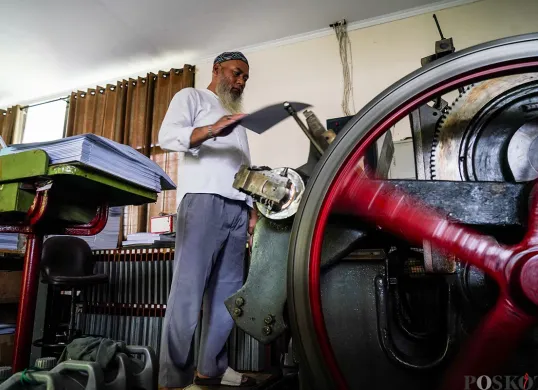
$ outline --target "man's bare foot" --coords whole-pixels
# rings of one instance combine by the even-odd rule
[[[223,375],[218,377],[210,377],[199,374],[201,373],[196,373],[194,384],[200,385],[215,386],[227,386],[236,387],[253,386],[257,384],[255,379],[242,374],[228,367]]]

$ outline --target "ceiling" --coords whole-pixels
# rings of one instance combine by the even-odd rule
[[[350,22],[361,21],[435,3],[428,0],[195,0],[0,0],[0,107],[34,102],[76,89],[90,86],[143,72],[181,66],[185,63],[192,63],[222,51],[246,47],[327,28],[332,23],[343,18]]]

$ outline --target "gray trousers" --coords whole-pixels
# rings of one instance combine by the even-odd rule
[[[229,365],[225,345],[233,326],[233,321],[224,304],[224,300],[239,290],[243,284],[244,258],[247,238],[248,216],[248,207],[245,202],[236,201],[210,194],[186,194],[178,208],[174,267],[173,276],[161,337],[159,385],[165,387],[185,387],[193,382],[194,369],[204,376],[221,376]],[[193,337],[203,302],[203,312],[201,326],[201,340],[197,363],[193,361]]]

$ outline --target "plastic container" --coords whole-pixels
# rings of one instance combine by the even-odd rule
[[[58,374],[61,378],[63,389],[68,390],[100,390],[104,388],[104,377],[103,372],[98,364],[93,362],[77,361],[71,360],[60,363],[47,373],[52,374]]]
[[[117,353],[115,357],[115,362],[114,366],[104,372],[104,384],[103,389],[110,390],[127,390],[132,388],[130,377],[127,372],[127,368],[129,365],[129,357],[123,353]]]
[[[0,368],[0,384],[6,381],[12,374],[12,370],[11,366],[3,366],[1,367]]]
[[[129,359],[129,364],[127,368],[130,377],[130,381],[133,390],[158,390],[158,361],[155,353],[151,347],[133,346],[127,346],[128,353],[132,355],[140,355],[144,356],[144,361],[136,359]]]
[[[0,390],[56,390],[63,389],[61,381],[62,381],[61,377],[57,374],[52,374],[49,372],[32,372],[28,374],[35,383],[35,384],[21,384],[22,371],[13,375],[8,379],[0,385]]]
[[[11,370],[10,366],[5,369],[4,377],[8,378],[2,384],[0,375],[0,390],[95,390],[157,390],[158,361],[152,347],[128,346],[127,351],[130,355],[143,357],[143,360],[131,357],[124,353],[117,353],[114,361],[107,370],[103,371],[97,363],[91,362],[69,360],[56,365],[56,358],[43,358],[36,360],[36,365],[43,369],[54,367],[48,371],[41,371],[31,372],[26,375],[34,380],[36,384],[26,385],[21,384],[22,372],[9,377]]]

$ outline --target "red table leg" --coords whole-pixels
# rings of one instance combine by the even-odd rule
[[[32,341],[36,302],[39,277],[39,268],[43,239],[43,235],[29,234],[27,240],[21,289],[15,336],[13,362],[12,372],[18,372],[28,367],[30,352]]]

